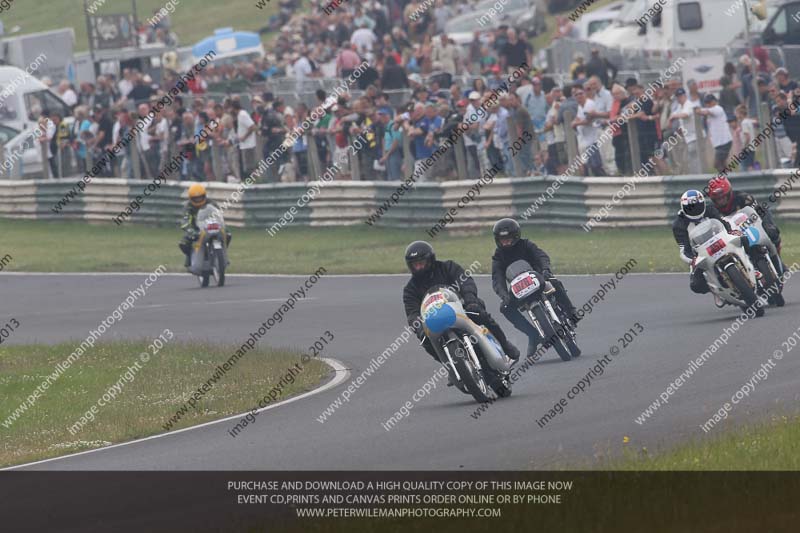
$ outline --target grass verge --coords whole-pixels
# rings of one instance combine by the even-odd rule
[[[7,466],[105,446],[164,432],[163,426],[215,372],[239,347],[235,346],[184,342],[172,339],[145,362],[138,357],[143,352],[153,353],[150,342],[136,341],[99,342],[85,353],[45,391],[34,405],[9,425],[7,419],[77,346],[73,341],[56,345],[14,345],[0,348],[0,442],[0,466]],[[287,373],[297,362],[302,369],[290,384],[286,378],[275,402],[314,388],[328,373],[329,367],[316,359],[300,364],[300,352],[287,349],[257,347],[244,355],[172,429],[177,429],[251,410]],[[105,405],[99,405],[78,429],[74,425],[101,400]],[[106,402],[100,399],[113,387],[116,397]]]
[[[694,441],[654,454],[645,448],[634,451],[630,449],[620,458],[603,463],[599,468],[606,470],[647,471],[765,471],[800,471],[800,416],[782,416],[774,418],[770,421],[723,431],[702,441]]]
[[[440,258],[453,259],[466,266],[477,260],[481,263],[481,273],[489,273],[495,245],[489,229],[467,235],[456,235],[445,232],[430,241],[424,229],[387,229],[356,227],[289,227],[270,238],[262,229],[235,229],[230,251],[230,273],[293,274],[311,274],[323,263],[331,274],[406,273],[403,251],[412,240],[429,240]],[[182,232],[174,228],[134,225],[118,226],[74,221],[35,221],[2,219],[4,235],[0,256],[11,255],[14,259],[4,267],[7,271],[68,272],[85,272],[152,271],[158,264],[164,264],[170,272],[181,272],[183,257],[177,246]],[[630,258],[638,259],[637,272],[686,272],[686,265],[679,260],[676,245],[669,228],[650,228],[583,231],[579,229],[557,229],[526,226],[522,232],[550,254],[556,274],[585,274],[614,272]],[[784,261],[789,265],[800,259],[800,247],[794,235],[800,234],[800,223],[782,225]]]

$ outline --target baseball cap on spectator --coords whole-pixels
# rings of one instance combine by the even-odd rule
[[[705,103],[716,102],[717,100],[716,96],[713,93],[709,93],[704,96],[703,101]]]
[[[468,99],[471,100],[479,100],[481,97],[480,93],[479,93],[476,91],[471,91],[468,96]]]
[[[685,89],[681,88],[677,88],[675,92],[675,96],[679,96],[686,95],[686,93]]]
[[[626,79],[625,84],[625,88],[628,89],[631,87],[638,85],[638,82],[636,78],[631,77],[631,78]]]
[[[422,80],[421,76],[417,73],[413,73],[408,76],[409,81],[416,82],[414,83],[422,84]]]
[[[377,113],[382,114],[384,114],[392,118],[393,114],[392,108],[387,106],[382,106],[384,107],[380,107],[377,109]]]
[[[788,76],[789,74],[787,70],[783,67],[779,67],[779,68],[775,70],[775,75],[779,75],[782,74]]]

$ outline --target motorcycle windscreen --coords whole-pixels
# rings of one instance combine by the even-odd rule
[[[435,307],[428,308],[425,319],[425,325],[433,334],[439,334],[451,328],[456,322],[456,312],[451,306],[446,304],[437,308]]]
[[[516,278],[520,275],[524,273],[529,272],[534,270],[528,262],[524,260],[516,260],[507,267],[505,273],[507,282],[510,282]]]

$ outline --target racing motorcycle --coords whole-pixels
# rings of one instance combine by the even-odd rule
[[[562,361],[568,361],[581,355],[581,351],[576,342],[575,323],[569,321],[567,312],[560,307],[555,297],[555,287],[540,274],[533,269],[529,263],[523,260],[519,260],[510,264],[506,270],[506,280],[509,293],[514,299],[518,310],[537,331],[546,346],[554,346]]]
[[[757,292],[761,286],[759,280],[761,276],[752,263],[745,247],[749,245],[749,237],[743,234],[733,235],[729,233],[721,221],[707,217],[689,229],[690,243],[696,254],[695,267],[702,272],[712,293],[717,297],[717,306],[732,305],[746,309],[756,303],[758,296]],[[765,311],[763,306],[756,306],[756,316],[763,316]]]
[[[430,340],[440,362],[448,371],[452,383],[464,393],[471,394],[477,402],[482,403],[493,400],[488,389],[493,390],[497,397],[507,397],[511,395],[511,385],[508,379],[508,373],[514,362],[503,351],[499,343],[486,327],[475,324],[468,316],[478,314],[464,311],[462,300],[457,293],[446,287],[432,287],[425,295],[420,308],[426,335]]]
[[[759,283],[759,294],[768,294],[768,302],[780,307],[786,303],[782,294],[783,286],[781,280],[784,274],[783,266],[777,248],[764,230],[761,218],[753,207],[747,206],[725,218],[730,223],[731,227],[740,231],[748,238],[745,248],[751,259],[757,272],[757,279]]]
[[[229,241],[222,213],[217,207],[208,203],[197,212],[197,225],[199,229],[199,233],[193,245],[191,264],[189,268],[190,272],[196,276],[201,287],[208,287],[211,276],[215,279],[217,286],[222,287],[225,282],[225,270],[229,263],[227,255],[227,248]]]

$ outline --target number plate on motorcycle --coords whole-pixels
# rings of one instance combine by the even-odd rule
[[[540,285],[540,283],[537,278],[526,272],[514,278],[511,283],[511,290],[514,296],[519,299],[524,298],[538,289]]]
[[[222,249],[222,243],[216,240],[214,240],[213,243],[213,247],[216,249]]]
[[[445,298],[443,294],[439,292],[437,292],[428,296],[423,302],[423,308],[426,312],[432,306],[440,307],[445,303]]]
[[[208,223],[206,227],[207,230],[218,230],[220,229],[220,225],[217,223]]]
[[[716,255],[724,249],[726,245],[724,240],[720,239],[709,245],[706,249],[707,253],[712,257]]]

